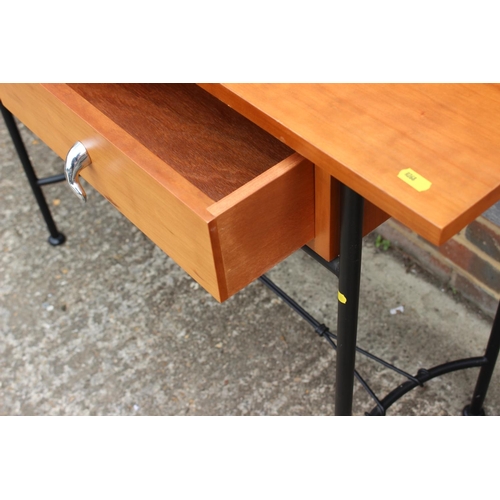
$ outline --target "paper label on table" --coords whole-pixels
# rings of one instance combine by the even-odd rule
[[[339,302],[343,303],[344,305],[347,301],[347,299],[339,290],[338,292],[338,298]]]
[[[431,187],[432,183],[416,172],[410,168],[399,171],[398,178],[402,180],[415,189],[419,192],[426,191]]]

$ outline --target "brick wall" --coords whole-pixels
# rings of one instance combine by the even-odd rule
[[[444,286],[449,287],[470,301],[492,318],[495,314],[500,296],[500,202],[469,225],[445,244],[439,247],[430,244],[392,218],[375,231],[390,242],[392,246],[407,254],[421,266],[442,281]]]

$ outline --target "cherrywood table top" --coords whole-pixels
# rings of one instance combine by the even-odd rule
[[[199,84],[205,89],[266,130],[342,182],[437,246],[444,242],[500,199],[500,85],[496,84]]]

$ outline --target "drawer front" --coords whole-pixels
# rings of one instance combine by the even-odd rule
[[[63,159],[76,141],[82,142],[88,151],[92,161],[92,165],[82,170],[81,176],[88,182],[219,301],[225,300],[314,237],[314,172],[312,164],[295,153],[286,158],[220,200],[214,201],[115,122],[68,86],[61,84],[5,84],[0,86],[0,98],[5,106]]]

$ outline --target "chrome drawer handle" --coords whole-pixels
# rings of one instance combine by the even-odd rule
[[[86,202],[87,196],[79,181],[79,176],[82,169],[91,165],[91,159],[84,145],[80,142],[76,142],[68,152],[65,163],[65,175],[69,185],[81,201]]]

